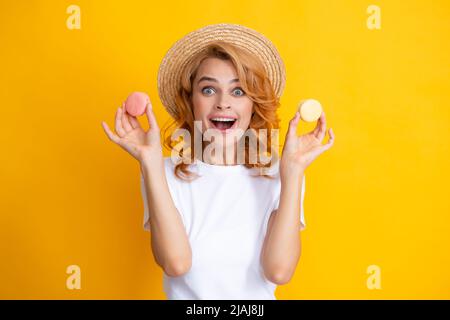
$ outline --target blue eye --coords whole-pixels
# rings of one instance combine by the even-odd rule
[[[239,96],[241,96],[245,95],[244,91],[240,88],[236,88],[235,91],[237,90],[242,92],[242,94],[237,95]]]
[[[243,88],[238,87],[234,89],[233,92],[237,92],[236,91],[241,92],[235,95],[237,96],[241,96],[245,95],[245,92],[241,89]],[[207,87],[202,88],[202,93],[207,93],[205,94],[209,95],[211,94],[206,91],[207,90],[212,90],[212,92],[216,92],[215,91],[212,87],[209,86]]]
[[[205,93],[205,89],[209,89],[212,90],[212,87],[205,87],[202,89],[202,93]]]

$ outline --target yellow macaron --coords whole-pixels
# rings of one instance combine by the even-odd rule
[[[314,99],[308,99],[300,101],[298,108],[298,110],[300,114],[301,119],[307,122],[312,122],[317,121],[320,117],[322,113],[322,107],[319,101],[318,101]]]

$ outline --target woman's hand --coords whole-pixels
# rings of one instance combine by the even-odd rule
[[[109,139],[117,144],[129,153],[142,164],[144,162],[161,161],[163,157],[160,136],[160,130],[153,112],[151,102],[149,102],[146,107],[146,114],[149,124],[149,130],[145,133],[137,119],[126,112],[124,104],[118,108],[115,118],[115,129],[117,135],[110,130],[106,122],[102,121],[103,128]]]
[[[321,115],[314,130],[306,134],[297,137],[296,131],[300,118],[299,112],[297,111],[294,117],[290,122],[282,154],[280,166],[281,173],[288,175],[303,172],[312,162],[316,158],[322,153],[332,147],[335,137],[331,127],[328,131],[330,136],[328,142],[323,146],[322,143],[326,133],[326,121],[324,111]]]

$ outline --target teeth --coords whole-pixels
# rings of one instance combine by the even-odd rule
[[[227,118],[211,118],[211,120],[216,121],[230,122],[235,121],[235,119]]]

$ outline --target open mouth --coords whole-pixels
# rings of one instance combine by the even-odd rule
[[[227,131],[234,128],[237,121],[236,119],[228,118],[213,118],[209,120],[213,125],[214,128],[223,131]]]

